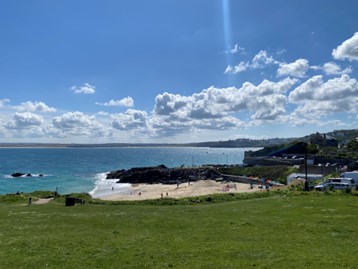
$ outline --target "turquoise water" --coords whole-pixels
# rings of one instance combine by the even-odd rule
[[[237,148],[233,149],[201,148],[142,148],[137,148],[4,148],[0,149],[0,194],[20,192],[29,192],[37,190],[58,190],[61,194],[76,192],[89,192],[94,196],[98,196],[110,194],[112,186],[116,186],[116,192],[123,192],[128,191],[128,185],[115,184],[115,181],[111,181],[105,180],[105,173],[113,170],[124,169],[135,167],[165,165],[168,167],[189,166],[197,166],[205,164],[242,164],[243,157],[246,150],[256,150],[256,148]],[[12,178],[10,175],[16,172],[26,173],[31,173],[33,177]]]

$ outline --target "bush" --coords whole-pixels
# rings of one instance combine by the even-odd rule
[[[347,194],[351,193],[352,191],[352,189],[350,188],[346,188],[345,191]]]
[[[25,195],[21,194],[7,194],[5,195],[1,195],[0,198],[0,202],[6,203],[10,203],[19,202],[27,201],[28,198]]]

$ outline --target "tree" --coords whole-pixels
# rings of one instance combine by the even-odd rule
[[[347,150],[348,149],[352,151],[358,151],[358,142],[355,140],[350,140],[352,141],[348,142],[347,146]]]
[[[319,149],[317,145],[315,144],[307,144],[306,151],[307,149],[307,153],[311,154],[315,154],[319,152]]]

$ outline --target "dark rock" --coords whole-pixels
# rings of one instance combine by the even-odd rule
[[[11,174],[12,177],[20,177],[25,175],[25,174],[19,172]]]
[[[25,176],[28,177],[32,177],[34,176],[30,173],[25,174],[25,173],[16,172],[16,173],[11,174],[11,177],[16,177],[14,178],[19,177]],[[43,176],[42,174],[38,175],[42,177]]]
[[[212,168],[203,167],[197,168],[168,168],[163,165],[155,167],[146,167],[132,168],[127,170],[123,170],[113,171],[107,174],[107,179],[119,179],[118,183],[139,183],[156,184],[160,183],[165,184],[179,184],[184,182],[188,182],[200,180],[211,179],[215,179],[220,177],[220,173]]]

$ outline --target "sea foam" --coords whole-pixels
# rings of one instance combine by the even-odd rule
[[[130,194],[132,190],[131,184],[127,183],[115,183],[119,180],[117,179],[106,179],[107,173],[97,173],[95,177],[96,181],[95,182],[95,188],[91,191],[88,193],[94,198],[98,198],[104,196],[116,194],[121,194],[130,195]]]

